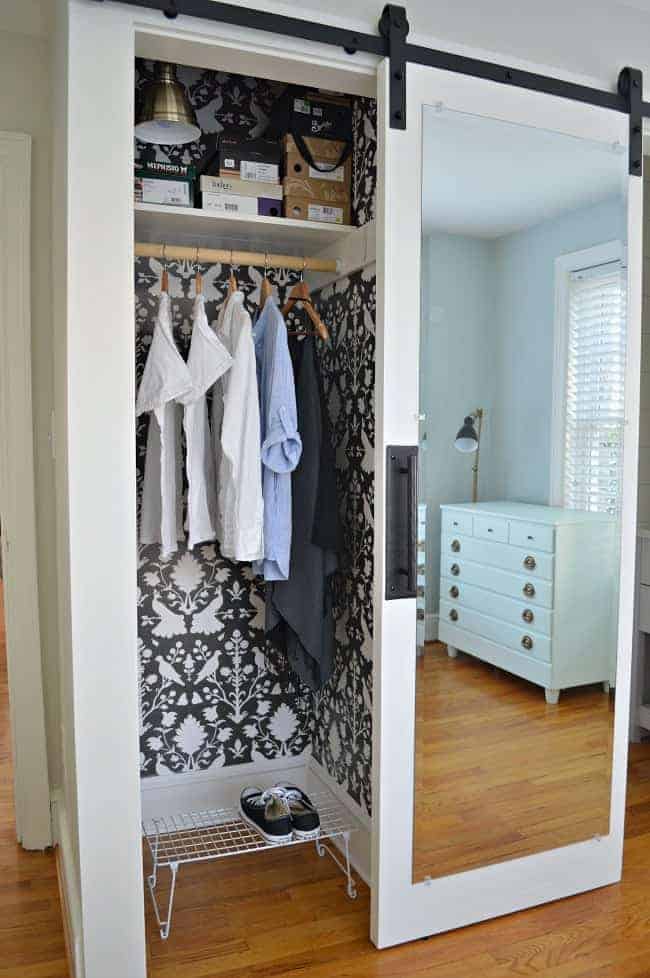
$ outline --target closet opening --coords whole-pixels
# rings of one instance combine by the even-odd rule
[[[284,968],[318,944],[325,960],[353,933],[367,940],[370,872],[374,425],[376,109],[367,81],[321,66],[321,86],[313,88],[311,67],[275,56],[254,59],[243,50],[192,48],[192,64],[163,50],[201,134],[181,145],[135,141],[134,165],[136,422],[141,793],[149,976],[182,963],[185,975],[204,974],[206,967],[254,967],[261,953],[268,965],[271,931],[278,932],[277,897],[282,901],[282,935],[275,955]],[[160,38],[139,42],[135,70],[136,105],[160,76]]]

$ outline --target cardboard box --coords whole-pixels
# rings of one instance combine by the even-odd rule
[[[255,216],[256,215],[282,217],[282,201],[274,198],[218,193],[202,192],[202,209],[225,216]]]
[[[281,202],[283,195],[283,187],[279,184],[248,180],[243,180],[238,177],[226,177],[202,175],[200,179],[200,191],[208,193],[223,193],[271,199]]]
[[[196,170],[194,165],[154,160],[138,160],[134,162],[134,168],[136,175],[144,177],[190,180],[195,180],[196,176]]]
[[[191,207],[193,206],[193,194],[191,181],[149,178],[136,175],[134,185],[135,201],[144,203]]]
[[[280,144],[266,139],[242,140],[231,137],[223,137],[218,143],[218,168],[220,177],[237,177],[244,180],[279,184],[282,151]]]
[[[310,198],[290,197],[284,197],[284,217],[297,220],[321,222],[345,225],[351,223],[351,208],[349,203],[332,204],[328,202],[321,202]]]
[[[283,204],[282,199],[269,198],[263,197],[258,197],[258,214],[262,216],[281,217],[283,216]]]
[[[194,182],[196,174],[194,166],[149,160],[150,161],[135,161],[134,166],[134,196],[136,202],[192,207],[194,203]]]
[[[258,212],[258,205],[257,198],[230,194],[202,192],[202,209],[226,216],[240,215],[257,216]]]
[[[343,164],[335,169],[323,172],[310,166],[303,158],[291,134],[285,137],[284,175],[283,184],[285,196],[308,198],[325,203],[330,203],[340,206],[350,205],[351,200],[351,185],[352,161],[350,155]],[[305,140],[316,164],[331,168],[339,160],[345,146],[343,142],[310,137]]]
[[[336,95],[318,92],[314,93],[292,94],[289,109],[289,119],[288,130],[297,132],[303,136],[318,136],[334,140],[341,140],[349,143],[352,139],[352,108],[349,100]]]

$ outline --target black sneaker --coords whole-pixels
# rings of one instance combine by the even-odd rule
[[[291,816],[288,803],[284,796],[284,792],[276,788],[272,788],[265,790],[255,787],[247,787],[241,792],[239,810],[243,821],[260,833],[267,842],[278,844],[292,841],[292,831]]]
[[[301,789],[294,785],[281,783],[275,787],[282,792],[289,807],[294,838],[304,840],[317,838],[320,833],[320,817],[315,807],[308,796]]]

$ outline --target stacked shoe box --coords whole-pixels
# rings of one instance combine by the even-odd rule
[[[249,215],[282,216],[283,188],[280,181],[281,150],[277,143],[266,139],[240,140],[233,138],[225,138],[220,141],[214,165],[216,172],[212,175],[200,175],[201,204],[204,210],[228,216],[237,215]]]
[[[351,177],[352,111],[348,100],[333,94],[315,92],[294,95],[289,106],[287,132],[283,139],[284,155],[284,180],[285,216],[293,219],[343,224],[349,224],[351,220]]]
[[[336,166],[345,148],[345,142],[315,137],[306,137],[305,141],[316,165],[312,166],[303,158],[292,135],[288,133],[284,141],[284,180],[285,216],[293,219],[344,224],[349,224],[351,220],[351,159],[349,155],[342,165]]]

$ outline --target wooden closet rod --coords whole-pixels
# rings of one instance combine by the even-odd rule
[[[338,260],[321,259],[261,252],[251,252],[232,249],[218,249],[143,242],[135,242],[135,253],[136,257],[152,257],[159,260],[190,261],[201,263],[220,263],[240,265],[250,265],[262,268],[286,268],[299,271],[303,270],[328,273],[338,271]]]

